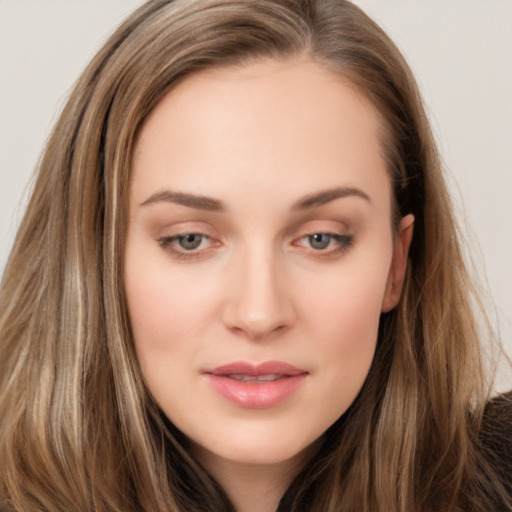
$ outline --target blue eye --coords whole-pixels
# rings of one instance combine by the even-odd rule
[[[186,233],[186,234],[163,237],[157,241],[161,247],[172,252],[178,257],[183,257],[195,255],[200,252],[200,250],[205,249],[205,245],[207,245],[210,239],[207,235],[199,233]]]
[[[191,251],[197,249],[201,244],[205,236],[197,233],[185,234],[187,235],[179,236],[175,237],[177,242],[181,248],[187,251]]]
[[[313,249],[319,250],[323,250],[327,248],[331,242],[331,235],[323,233],[318,233],[308,236],[308,241],[310,245]]]
[[[304,244],[316,251],[325,251],[329,250],[329,252],[345,249],[353,243],[353,237],[348,235],[343,235],[332,233],[313,233],[302,238]]]

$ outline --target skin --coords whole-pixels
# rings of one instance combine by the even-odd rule
[[[370,103],[339,77],[305,58],[284,61],[262,60],[247,65],[203,71],[186,78],[159,102],[139,133],[134,160],[124,275],[127,299],[138,359],[147,385],[164,412],[192,441],[196,456],[221,483],[239,511],[271,511],[321,436],[347,409],[358,394],[370,368],[376,344],[380,313],[393,308],[399,299],[412,231],[413,217],[404,217],[396,234],[391,227],[391,185],[381,152],[379,117]],[[294,393],[274,407],[255,409],[239,407],[213,389],[203,371],[235,361],[259,362],[283,361],[308,372],[302,384]],[[339,197],[320,197],[308,202],[307,198],[332,189],[345,192]],[[199,242],[197,249],[183,249],[184,235],[196,233],[188,241]],[[212,199],[195,202],[179,193]],[[204,209],[216,206],[222,202],[222,210]],[[310,238],[323,233],[335,236]],[[328,245],[319,249],[318,239]]]

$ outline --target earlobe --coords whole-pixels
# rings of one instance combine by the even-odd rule
[[[402,218],[393,251],[393,256],[389,272],[382,304],[382,312],[387,312],[394,308],[398,303],[400,298],[405,277],[407,266],[409,248],[412,240],[414,224],[414,216],[410,214]]]

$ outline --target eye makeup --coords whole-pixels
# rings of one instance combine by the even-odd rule
[[[158,238],[157,241],[163,249],[169,252],[178,259],[188,260],[205,256],[207,251],[215,247],[219,247],[221,243],[216,241],[206,234],[201,232],[187,232],[180,234]]]
[[[330,252],[343,250],[351,246],[355,239],[349,235],[343,235],[335,233],[328,233],[318,232],[303,237],[298,241],[297,245],[303,245],[307,244],[312,250],[320,252]]]

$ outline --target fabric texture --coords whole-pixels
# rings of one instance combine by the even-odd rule
[[[486,407],[483,420],[480,439],[482,447],[488,461],[492,465],[499,477],[510,498],[510,508],[507,510],[512,510],[512,391],[498,396],[490,401]]]

